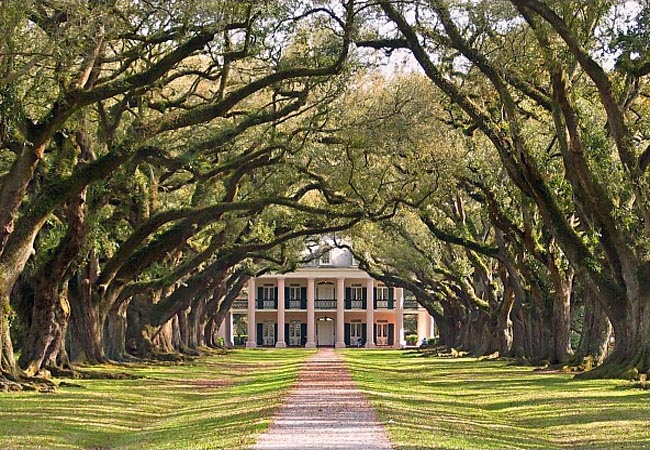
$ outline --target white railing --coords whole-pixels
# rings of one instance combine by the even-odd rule
[[[388,300],[378,300],[376,301],[377,305],[376,308],[388,308]]]
[[[351,299],[350,304],[351,309],[363,309],[363,300],[352,300]]]
[[[263,303],[263,309],[275,309],[275,301],[273,300],[264,300]]]
[[[232,309],[237,309],[235,310],[242,309],[247,309],[248,305],[248,304],[247,300],[235,300],[237,301],[233,302]]]
[[[316,299],[318,300],[315,300],[315,309],[336,309],[337,307],[337,302],[334,298],[334,300],[329,299],[327,300],[320,299]]]
[[[301,309],[302,304],[301,300],[290,300],[289,303],[289,309]]]

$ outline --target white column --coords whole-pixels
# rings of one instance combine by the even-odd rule
[[[248,337],[246,345],[247,348],[255,348],[256,346],[257,338],[256,334],[257,330],[255,314],[256,308],[256,285],[255,278],[251,277],[248,283],[248,299],[247,308],[248,316],[247,314],[248,328]]]
[[[312,278],[308,278],[307,283],[307,341],[305,347],[308,348],[315,348],[316,346],[315,314],[315,280]]]
[[[224,320],[225,324],[225,344],[228,349],[234,347],[234,330],[233,315],[231,311],[228,311]]]
[[[345,341],[344,336],[345,332],[344,323],[345,301],[345,291],[344,284],[345,280],[342,278],[338,278],[336,286],[337,311],[336,322],[336,339],[335,348],[345,348]]]
[[[224,338],[224,346],[227,348],[231,348],[234,346],[233,337],[233,318],[232,314],[229,310],[225,316],[219,328],[218,332],[218,336]]]
[[[404,301],[403,288],[394,288],[395,308],[396,320],[395,331],[394,344],[395,348],[405,348],[404,327]]]
[[[427,331],[428,333],[427,338],[435,336],[435,323],[434,319],[431,315],[427,313]]]
[[[427,327],[428,323],[427,316],[428,318],[428,312],[423,308],[418,309],[417,327],[418,341],[418,345],[421,343],[423,338],[428,338],[428,331]]]
[[[286,347],[285,336],[285,278],[278,278],[277,282],[278,290],[278,313],[277,317],[278,331],[278,335],[276,338],[276,347],[281,348]]]
[[[374,335],[374,294],[373,290],[374,284],[373,279],[369,279],[367,282],[367,310],[366,321],[367,325],[366,342],[366,348],[375,348]]]

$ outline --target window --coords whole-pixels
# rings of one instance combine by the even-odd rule
[[[263,346],[271,346],[275,345],[275,323],[271,321],[265,321],[263,324]]]
[[[291,284],[289,288],[289,300],[300,300],[301,298],[301,286],[297,284]]]
[[[361,300],[363,297],[363,289],[362,285],[358,284],[352,284],[351,287],[351,300]]]
[[[323,265],[327,265],[331,264],[330,257],[330,253],[331,252],[327,251],[321,255],[320,260],[320,264]]]
[[[361,284],[352,284],[350,288],[350,309],[363,309],[363,288]]]
[[[276,289],[274,285],[264,285],[262,293],[263,297],[263,309],[276,309],[275,298],[275,291]]]
[[[359,344],[363,342],[362,329],[362,323],[359,321],[352,321],[350,324],[350,345],[354,346],[358,346]]]
[[[275,286],[273,285],[264,285],[263,288],[263,299],[266,300],[274,300],[275,298]]]
[[[388,345],[389,339],[388,332],[389,334],[389,324],[385,321],[379,321],[376,325],[377,329],[376,344],[380,346],[384,346]]]
[[[389,298],[389,294],[388,287],[384,286],[381,286],[376,288],[377,300],[388,300]]]
[[[289,293],[288,291],[289,297],[288,299],[289,303],[289,309],[301,309],[302,305],[301,292],[302,287],[298,284],[291,284],[289,287]]]
[[[301,322],[296,320],[290,321],[289,330],[289,346],[297,346],[301,345]]]

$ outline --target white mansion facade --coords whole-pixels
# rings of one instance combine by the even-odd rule
[[[247,315],[248,331],[245,347],[300,347],[313,348],[318,346],[347,347],[388,347],[401,348],[405,347],[404,318],[406,314],[417,315],[417,327],[418,341],[434,335],[434,322],[426,310],[418,306],[414,299],[405,299],[404,289],[388,287],[372,278],[360,269],[348,249],[333,248],[319,259],[290,273],[265,275],[251,279],[234,304],[221,329],[227,345],[233,345],[233,315]]]

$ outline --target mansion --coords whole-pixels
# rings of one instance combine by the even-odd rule
[[[391,288],[375,280],[359,268],[351,253],[346,249],[333,248],[312,262],[290,273],[265,275],[250,279],[247,288],[243,290],[224,321],[220,331],[228,346],[233,346],[233,316],[246,315],[247,331],[246,347],[301,347],[312,348],[321,346],[342,347],[388,347],[401,348],[405,347],[404,324],[404,315],[411,315],[411,323],[417,323],[418,342],[435,334],[433,318],[412,299],[405,298],[403,288]]]

